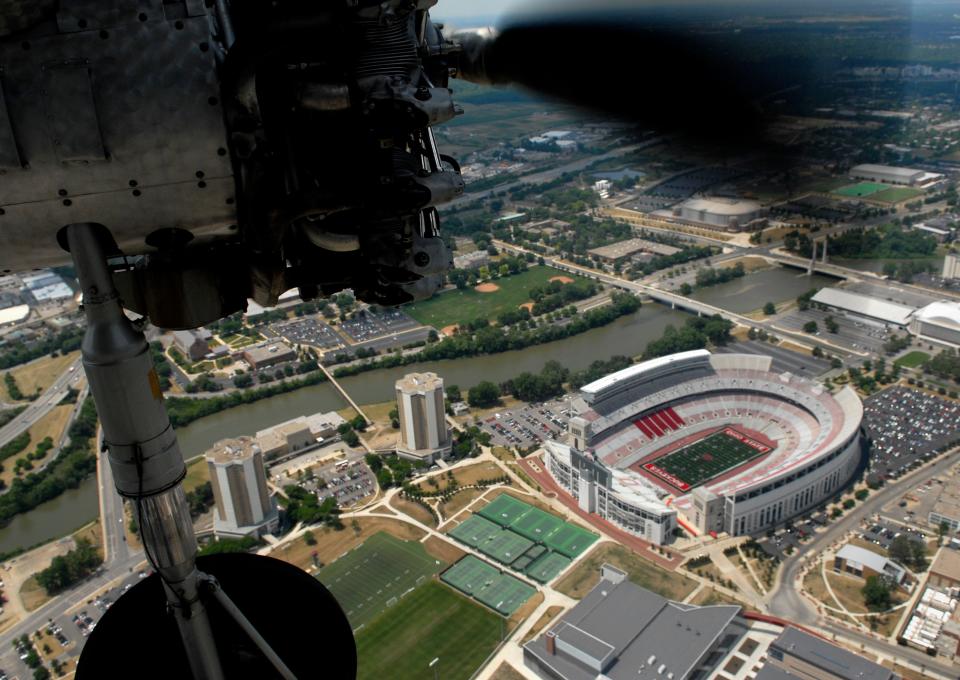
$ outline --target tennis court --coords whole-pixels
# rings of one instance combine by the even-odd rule
[[[509,616],[536,592],[533,587],[509,575],[501,573],[494,567],[471,555],[467,555],[441,575],[441,580],[456,589],[472,597],[505,616]]]
[[[541,542],[548,536],[559,529],[565,523],[560,518],[542,510],[528,506],[528,511],[516,519],[510,526],[511,530],[534,541]]]
[[[459,561],[442,573],[440,577],[442,581],[468,595],[472,596],[499,576],[500,572],[492,566],[472,555],[467,555]]]
[[[469,546],[476,548],[487,541],[494,535],[502,530],[500,526],[478,515],[472,515],[449,532],[450,535]]]
[[[565,522],[560,529],[545,539],[544,544],[553,551],[572,559],[586,551],[598,538],[597,534]]]
[[[525,573],[539,583],[545,584],[551,580],[571,563],[570,559],[558,553],[551,552],[544,555],[531,564],[525,571]]]
[[[497,533],[492,535],[485,541],[476,546],[483,553],[504,564],[509,565],[519,558],[533,545],[532,541],[512,531],[498,528]]]
[[[494,500],[479,511],[478,514],[491,520],[504,527],[509,527],[518,519],[527,513],[533,507],[505,493],[503,493]]]
[[[370,621],[418,585],[426,581],[446,565],[428,554],[421,543],[403,541],[383,532],[371,536],[361,545],[318,572],[317,577],[331,592],[340,604],[354,629]]]

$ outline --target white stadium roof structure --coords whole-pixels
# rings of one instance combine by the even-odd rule
[[[683,203],[683,207],[692,210],[702,211],[716,215],[735,217],[753,213],[758,211],[763,207],[756,201],[745,199],[735,199],[723,197],[703,197],[701,198],[691,198]]]
[[[906,326],[916,309],[908,306],[890,302],[861,294],[855,294],[840,288],[822,288],[811,300],[814,302],[843,310],[888,323],[892,323],[902,326]]]
[[[866,175],[890,175],[895,176],[907,181],[925,174],[923,170],[902,167],[872,164],[861,164],[852,168],[850,172],[851,176]]]
[[[19,322],[24,320],[30,315],[30,306],[23,304],[10,307],[0,310],[0,325]]]
[[[960,303],[949,301],[939,301],[930,304],[916,311],[913,319],[926,323],[930,323],[955,329],[960,331]]]

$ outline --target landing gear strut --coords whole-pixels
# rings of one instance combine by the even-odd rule
[[[193,675],[196,679],[219,680],[224,677],[207,614],[201,598],[201,575],[196,568],[197,543],[182,484],[187,470],[163,402],[163,396],[144,333],[125,316],[108,267],[106,248],[113,240],[104,227],[89,223],[68,226],[66,236],[82,291],[87,328],[82,345],[83,364],[103,429],[103,439],[118,492],[134,506],[147,559],[162,578],[170,610],[176,619]]]

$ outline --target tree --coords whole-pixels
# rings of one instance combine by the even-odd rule
[[[253,378],[248,374],[244,374],[240,375],[235,375],[232,381],[235,387],[241,389],[246,388],[252,386],[253,382]]]
[[[815,346],[812,351],[812,356],[817,358],[821,358],[824,356],[824,352],[820,346]]]
[[[484,381],[470,388],[468,392],[468,402],[470,406],[477,407],[489,407],[498,403],[500,395],[500,388],[494,383],[488,381]]]
[[[803,327],[803,330],[805,333],[812,334],[816,333],[818,330],[818,326],[816,321],[811,320],[805,323]]]
[[[312,531],[307,530],[303,535],[305,543],[309,546],[312,546],[317,544],[316,538]]]
[[[828,331],[832,334],[836,334],[840,327],[832,315],[828,315],[824,320],[824,323]]]
[[[446,397],[448,401],[453,402],[458,402],[462,401],[462,395],[461,390],[459,386],[454,384],[446,387]]]
[[[890,608],[891,604],[891,591],[888,582],[884,579],[875,575],[871,575],[866,579],[866,583],[862,589],[865,604],[871,609],[877,611],[884,611]]]
[[[776,305],[772,302],[767,302],[763,308],[763,313],[766,315],[772,315],[776,313]]]

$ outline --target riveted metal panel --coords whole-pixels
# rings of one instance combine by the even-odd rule
[[[173,21],[139,22],[105,32],[89,31],[32,38],[30,51],[23,50],[18,40],[0,41],[0,64],[4,65],[6,104],[24,167],[7,173],[0,182],[0,205],[5,211],[0,223],[0,269],[42,259],[46,262],[67,259],[52,236],[80,211],[55,208],[68,199],[73,206],[101,204],[83,217],[109,227],[121,248],[130,253],[145,251],[144,238],[152,230],[180,225],[199,235],[223,229],[236,222],[233,180],[213,53],[199,47],[210,40],[206,16]],[[45,67],[85,63],[106,161],[81,165],[63,162],[54,144],[56,121],[47,118]],[[130,196],[135,189],[142,192],[137,202],[113,202],[113,195]],[[169,194],[157,189],[171,184],[190,188]],[[58,93],[50,91],[49,101],[55,101]],[[210,191],[217,184],[223,191]]]
[[[115,28],[126,25],[164,20],[163,0],[61,0],[60,8],[57,14],[57,24],[61,33]]]
[[[94,162],[106,160],[88,66],[84,64],[58,64],[44,68],[44,95],[46,112],[52,137],[51,142],[61,163],[85,165]]]
[[[2,71],[0,71],[0,168],[7,169],[17,168],[21,166],[21,161],[19,153],[17,149],[16,141],[7,110],[2,78]]]

